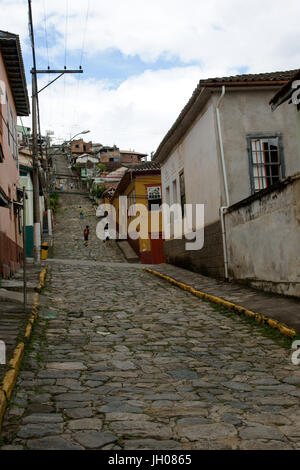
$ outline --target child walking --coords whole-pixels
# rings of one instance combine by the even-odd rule
[[[89,226],[85,226],[87,227],[84,230],[84,245],[87,246],[88,246],[89,229]]]

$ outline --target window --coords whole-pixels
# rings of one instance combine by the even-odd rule
[[[16,123],[14,123],[14,135],[15,151],[15,156],[17,168],[19,166],[18,155],[18,151],[17,136],[17,132]]]
[[[0,141],[0,162],[1,164],[4,160],[4,156],[1,143]]]
[[[11,125],[11,129],[12,149],[12,154],[14,159],[16,158],[15,154],[15,150],[14,133],[14,121],[12,109],[10,107],[10,113]]]
[[[170,188],[169,185],[166,189],[166,201],[165,201],[167,205],[170,205]]]
[[[182,214],[184,217],[185,205],[186,202],[185,187],[184,172],[183,172],[179,174],[180,192],[180,201],[182,210]]]
[[[10,133],[9,116],[9,110],[8,99],[8,95],[6,92],[6,120],[7,132],[8,146],[10,146]]]
[[[248,139],[248,145],[250,168],[251,188],[252,194],[261,190],[267,188],[276,183],[285,177],[284,171],[283,152],[282,140],[281,136],[267,137],[262,136],[260,137],[250,136]]]
[[[161,187],[159,186],[152,186],[147,188],[148,202],[148,207],[149,211],[156,210],[160,210],[162,202],[161,191]]]
[[[136,194],[135,189],[131,191],[131,192],[128,196],[128,215],[129,217],[133,216],[134,212],[133,210],[136,203]]]
[[[173,205],[175,202],[176,204],[178,200],[177,197],[177,182],[175,179],[172,184],[173,193],[172,198]]]

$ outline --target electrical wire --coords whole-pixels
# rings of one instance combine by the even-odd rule
[[[85,47],[86,35],[88,22],[89,18],[90,8],[90,0],[88,0],[88,2],[86,14],[84,30],[83,37],[81,53],[80,60],[80,67],[82,66],[83,60],[84,51]]]
[[[44,0],[43,4],[44,8],[44,25],[45,35],[45,39],[47,54],[47,64],[49,70],[49,51],[48,40],[47,23],[46,3],[45,0]]]
[[[65,22],[65,49],[64,64],[65,68],[67,65],[67,54],[68,36],[68,29],[69,11],[69,7],[68,0],[66,0],[66,5]]]
[[[85,18],[85,23],[83,31],[82,46],[80,56],[80,63],[79,68],[82,68],[83,62],[84,53],[86,37],[88,23],[89,19],[90,11],[90,0],[88,0],[87,8]],[[80,95],[81,83],[81,74],[80,74],[78,79],[77,86],[77,97],[81,96]],[[74,113],[75,118],[74,120],[76,126],[78,115],[78,100],[76,100],[76,109]]]
[[[68,27],[69,11],[69,7],[68,0],[65,0],[65,42],[64,63],[64,67],[66,70],[67,66],[67,55],[68,35]],[[63,102],[62,119],[63,127],[65,130],[65,112],[66,92],[66,77],[65,74],[63,78],[64,82],[63,89],[64,87],[63,96]]]

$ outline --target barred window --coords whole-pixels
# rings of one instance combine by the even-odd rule
[[[162,203],[161,188],[162,187],[158,186],[147,187],[148,203],[148,207],[149,211],[154,210],[160,210],[161,205]]]
[[[248,137],[248,145],[250,164],[251,189],[253,194],[254,193],[269,187],[284,178],[283,152],[281,139],[280,135],[275,137]]]

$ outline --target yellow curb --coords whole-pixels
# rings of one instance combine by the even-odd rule
[[[6,400],[4,392],[1,389],[0,391],[0,426],[1,424],[5,413],[6,407]]]
[[[293,338],[297,335],[296,331],[277,321],[267,317],[259,313],[251,311],[243,307],[227,301],[215,296],[199,291],[188,285],[181,282],[177,281],[169,276],[163,274],[149,268],[144,267],[143,270],[148,272],[169,282],[185,290],[202,299],[208,300],[212,302],[223,306],[227,308],[235,311],[241,314],[254,319],[258,323],[264,324],[268,324],[271,328],[279,330],[281,334],[287,337]]]
[[[3,418],[6,410],[7,404],[11,397],[18,375],[18,374],[25,349],[25,343],[28,343],[31,335],[33,325],[38,315],[38,310],[39,294],[35,292],[34,299],[34,303],[32,307],[32,312],[27,324],[24,336],[24,341],[21,341],[16,347],[14,351],[12,359],[9,362],[9,369],[5,375],[3,381],[2,386],[0,390],[0,430],[2,424]],[[47,270],[47,265],[43,270],[40,275],[40,282],[38,286],[40,290],[44,287]]]

